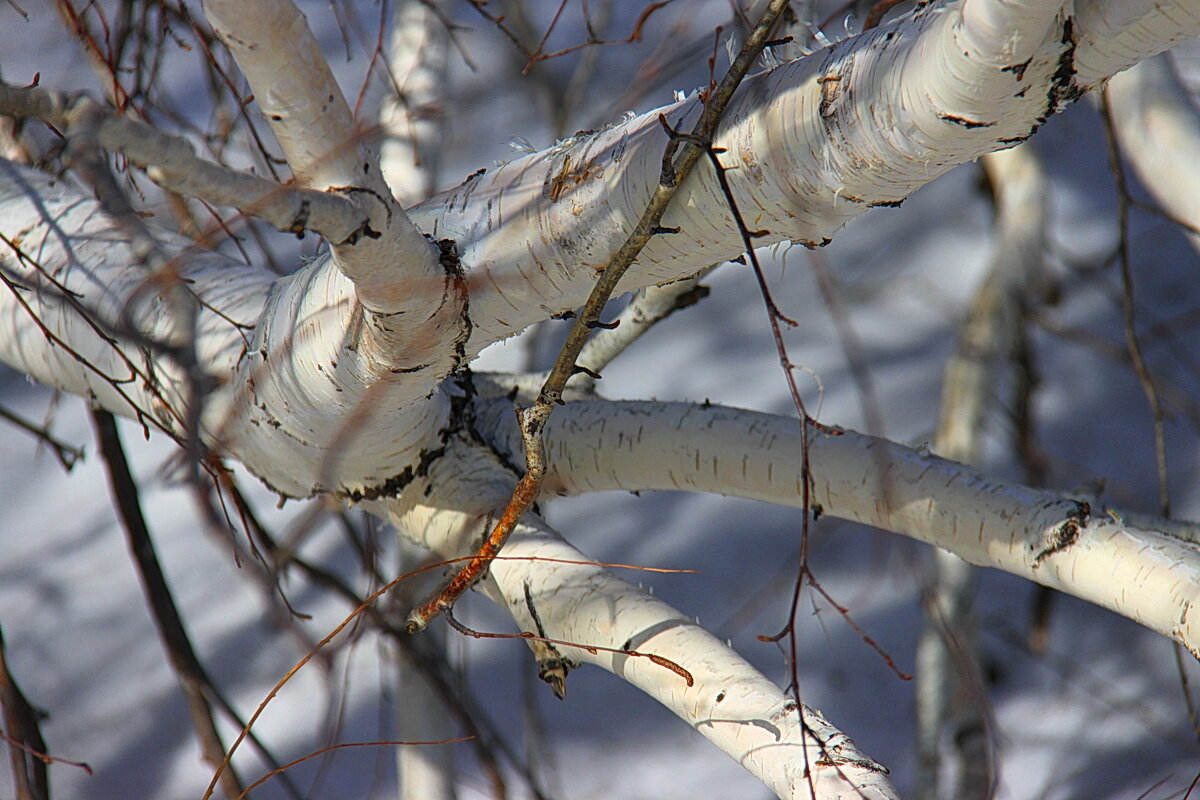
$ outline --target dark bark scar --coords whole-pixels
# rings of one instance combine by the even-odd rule
[[[1084,501],[1074,501],[1076,507],[1061,524],[1056,527],[1050,536],[1047,544],[1034,558],[1033,566],[1037,568],[1049,557],[1067,549],[1077,542],[1083,527],[1087,525],[1091,511],[1090,504]]]

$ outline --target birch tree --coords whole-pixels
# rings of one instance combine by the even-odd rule
[[[429,197],[427,171],[438,133],[413,123],[410,146],[381,145],[371,120],[355,113],[304,16],[289,0],[205,0],[193,23],[237,65],[241,112],[266,121],[285,166],[278,175],[224,165],[129,106],[119,73],[94,93],[64,93],[5,63],[0,112],[27,130],[9,135],[0,177],[0,362],[180,444],[195,486],[220,485],[234,463],[282,500],[313,500],[366,512],[407,542],[448,562],[448,587],[415,599],[405,619],[388,623],[414,637],[453,618],[454,602],[470,587],[496,604],[529,639],[538,671],[561,695],[574,668],[598,665],[663,705],[782,798],[899,797],[888,771],[838,726],[838,709],[807,706],[798,686],[780,686],[695,620],[577,548],[542,513],[552,498],[615,490],[704,492],[794,507],[805,533],[815,516],[852,520],[941,548],[970,564],[1000,570],[1124,615],[1200,657],[1200,555],[1188,524],[1117,507],[1066,487],[1036,488],[869,433],[822,424],[797,400],[797,415],[769,414],[706,402],[606,399],[599,377],[619,353],[698,285],[699,275],[754,248],[782,243],[817,250],[869,209],[894,207],[940,175],[988,154],[1020,146],[1065,107],[1111,83],[1115,138],[1134,158],[1137,173],[1173,219],[1196,226],[1194,183],[1162,158],[1196,141],[1196,121],[1157,56],[1200,33],[1200,4],[1192,0],[970,0],[914,3],[849,36],[820,35],[784,61],[785,2],[756,4],[724,70],[717,57],[709,84],[665,104],[478,171]],[[148,180],[186,207],[189,199],[265,221],[284,233],[318,236],[327,246],[279,275],[267,263],[198,242],[185,225],[141,213]],[[546,321],[573,330],[556,365],[546,372],[494,373],[471,368],[483,351]],[[412,76],[412,96],[436,90],[438,65],[411,59],[423,40],[404,27],[395,35],[395,74]],[[426,35],[453,38],[458,9],[417,15]],[[410,796],[451,796],[450,765],[433,761],[430,782]],[[197,517],[221,525],[219,502],[198,489]],[[600,286],[613,296],[636,293],[624,312],[605,311]],[[448,712],[413,701],[415,726]],[[1016,270],[1004,285],[1026,290],[1037,277]],[[939,441],[938,451],[971,461],[971,452]],[[50,129],[59,154],[34,151]],[[1140,144],[1159,131],[1186,144]],[[485,8],[478,25],[511,23]],[[30,166],[60,157],[65,173]],[[214,787],[230,768],[215,758]],[[813,643],[792,640],[788,657]]]

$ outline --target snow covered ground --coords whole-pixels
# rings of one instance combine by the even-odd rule
[[[115,515],[82,400],[52,397],[9,370],[0,369],[0,405],[31,419],[52,418],[56,437],[86,447],[87,457],[69,474],[28,433],[0,423],[0,617],[11,670],[32,702],[49,714],[41,726],[51,754],[89,763],[93,774],[63,763],[50,766],[53,796],[86,800],[199,798],[212,772],[201,763],[183,699],[153,627]],[[1200,765],[1171,644],[1127,620],[1061,595],[1053,603],[1047,650],[1035,655],[1024,645],[1036,586],[988,571],[978,585],[982,653],[988,675],[1002,799],[1180,797]],[[991,209],[974,167],[965,167],[932,184],[898,209],[878,209],[852,225],[821,253],[861,339],[888,437],[914,445],[931,440],[944,358],[989,254]],[[584,669],[570,677],[566,702],[557,702],[537,680],[523,642],[452,638],[452,650],[489,719],[534,766],[555,798],[766,797],[767,790],[670,715],[607,673]],[[580,548],[601,560],[699,570],[697,575],[645,575],[657,594],[705,623],[781,684],[790,674],[781,649],[755,640],[785,624],[797,554],[800,512],[732,499],[666,493],[583,497],[553,504],[548,517]],[[174,446],[122,426],[158,551],[201,660],[246,717],[305,650],[292,628],[315,642],[348,613],[344,602],[293,574],[283,583],[291,604],[313,619],[282,624],[251,576],[199,520],[195,504],[170,467]],[[1094,345],[1065,337],[1036,328],[1036,441],[1046,460],[1048,485],[1073,490],[1102,481],[1108,503],[1153,512],[1157,499],[1150,414],[1132,369],[1112,362]],[[604,373],[608,396],[705,400],[787,414],[791,405],[749,269],[730,263],[711,277],[712,296],[661,325]],[[1085,102],[1049,124],[1033,141],[1053,179],[1054,264],[1061,300],[1043,313],[1053,323],[1122,347],[1117,267],[1103,264],[1115,242],[1115,199],[1097,114]],[[805,600],[799,622],[802,695],[891,769],[903,792],[913,771],[912,692],[826,604]],[[328,670],[310,664],[273,702],[255,729],[282,761],[292,760],[330,743],[394,738],[392,718],[405,703],[392,689],[385,643],[364,634],[339,645]],[[905,671],[912,671],[924,553],[911,541],[825,518],[814,527],[814,569],[821,582]],[[1200,398],[1200,263],[1179,231],[1152,215],[1137,213],[1132,237],[1138,309],[1150,366],[1189,403]],[[823,421],[863,429],[861,399],[805,250],[767,252],[764,264],[781,307],[802,324],[788,334],[792,359],[818,374],[824,393],[806,381],[807,399]],[[545,126],[530,126],[530,96],[516,92],[485,96],[487,64],[503,62],[503,42],[476,17],[471,42],[482,72],[458,70],[447,180],[507,156],[503,141],[513,134],[548,145]],[[45,86],[90,85],[81,60],[37,12],[29,23],[0,6],[0,68],[18,84],[39,68]],[[390,748],[345,750],[290,771],[302,791],[321,798],[388,797],[395,780]],[[1200,519],[1200,451],[1195,423],[1178,413],[1167,423],[1174,514]],[[304,557],[337,572],[363,593],[368,585],[340,528],[326,521],[300,547]],[[310,511],[300,503],[272,511],[273,498],[246,481],[267,526],[283,537]],[[990,418],[987,468],[1019,476],[1004,447],[1011,423],[999,412]],[[466,745],[459,745],[462,797],[489,796],[488,785]],[[499,613],[473,596],[460,615],[477,629],[512,630]],[[596,89],[595,107],[619,111],[623,51],[616,48],[610,81]],[[485,354],[480,369],[518,366],[526,354],[519,340]],[[713,3],[691,23],[697,35],[723,16],[725,4]],[[362,54],[340,68],[355,87],[365,65]],[[670,99],[664,88],[636,101],[639,110]],[[266,770],[248,757],[239,766],[250,781]],[[394,549],[383,531],[381,564],[394,564]],[[0,797],[10,796],[8,763],[0,765]],[[275,780],[252,796],[287,797]],[[316,4],[311,17],[332,25],[326,5]],[[512,797],[526,796],[521,780],[513,778]],[[1200,671],[1188,660],[1193,694]],[[343,52],[332,28],[329,52]],[[691,87],[694,70],[674,86]]]

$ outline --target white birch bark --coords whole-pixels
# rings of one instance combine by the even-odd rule
[[[972,564],[997,568],[1110,609],[1171,638],[1200,657],[1200,615],[1192,608],[1200,598],[1200,549],[1170,533],[1169,522],[1151,529],[1127,524],[1119,509],[1091,508],[1086,502],[1000,480],[974,469],[879,439],[845,430],[841,435],[811,434],[810,450],[815,504],[821,512],[903,534],[953,552]],[[800,507],[802,501],[800,431],[796,420],[737,409],[683,403],[585,401],[570,403],[552,417],[546,431],[546,450],[550,465],[545,492],[565,494],[610,490],[671,490],[704,491]],[[480,422],[505,453],[520,449],[505,402],[495,401],[487,406]]]
[[[1149,56],[1200,32],[1200,7],[1188,0],[1162,5],[1137,2],[1120,14],[1120,32],[1108,39],[1096,31],[1112,32],[1111,4],[1089,3],[1087,15],[1067,16],[1060,2],[1001,3],[996,0],[972,0],[966,3],[922,6],[917,12],[747,80],[728,110],[715,144],[727,150],[721,157],[749,227],[771,231],[758,244],[789,239],[817,246],[870,207],[899,203],[915,189],[957,165],[1025,139],[1053,113],[1132,58]],[[475,176],[411,211],[417,224],[457,240],[472,281],[472,331],[468,355],[545,317],[581,306],[595,277],[638,218],[656,179],[665,138],[657,117],[661,112],[675,128],[686,127],[698,111],[699,100],[694,97]],[[741,246],[710,169],[704,168],[689,178],[663,222],[681,233],[655,237],[623,278],[622,290],[686,277],[707,266],[738,255]],[[1087,70],[1075,67],[1086,56]]]
[[[443,89],[448,71],[449,34],[443,21],[420,0],[402,0],[397,9],[388,50],[388,82],[379,120],[381,138],[381,168],[388,187],[401,205],[408,206],[425,199],[432,193],[440,161],[439,135],[444,128]]]
[[[373,234],[345,244],[333,243],[330,251],[336,266],[354,283],[355,297],[366,311],[367,331],[361,342],[381,364],[393,359],[392,368],[427,370],[431,386],[455,366],[454,340],[460,329],[465,298],[453,289],[453,276],[446,273],[434,247],[397,204],[383,178],[377,152],[363,138],[302,13],[288,0],[265,0],[248,5],[237,0],[206,0],[204,7],[212,26],[232,53],[279,142],[299,184],[351,197],[372,208]],[[402,347],[404,364],[395,357]]]
[[[615,576],[566,543],[534,514],[527,514],[507,543],[502,559],[493,563],[482,587],[488,596],[510,612],[523,631],[537,631],[526,600],[527,588],[548,638],[586,645],[635,650],[669,659],[689,672],[693,682],[650,660],[601,650],[555,645],[566,658],[602,667],[645,691],[760,779],[781,798],[809,798],[813,800],[897,797],[886,770],[862,753],[850,738],[836,729],[819,712],[805,707],[798,714],[795,703],[740,656],[681,612]],[[375,513],[390,517],[401,533],[447,558],[467,553],[474,547],[493,513],[509,499],[516,478],[483,449],[455,441],[446,458],[440,460],[398,500],[366,503]]]
[[[1190,98],[1179,84],[1167,56],[1163,55],[1142,62],[1131,69],[1114,77],[1106,87],[1123,157],[1132,165],[1142,184],[1168,214],[1192,227],[1191,241],[1200,248],[1200,203],[1194,189],[1200,184],[1200,116]]]
[[[443,126],[439,104],[446,97],[448,31],[432,9],[417,0],[403,0],[395,11],[388,49],[388,80],[380,118],[380,167],[390,193],[404,207],[430,196],[438,164],[437,137]],[[412,659],[419,655],[396,650],[393,658],[396,692],[396,723],[399,740],[448,740],[457,735],[455,719],[434,686]],[[458,760],[453,747],[399,747],[395,750],[398,800],[454,800],[458,797],[456,782]],[[401,539],[397,561],[398,574],[407,573],[428,556],[425,550]],[[442,663],[449,665],[447,637],[442,629],[430,631],[431,645],[442,657]],[[437,588],[428,579],[402,595],[409,607],[420,602],[421,596]]]
[[[216,451],[236,459],[280,493],[305,497],[321,490],[350,493],[381,487],[418,461],[421,448],[436,444],[436,432],[448,411],[447,397],[378,364],[357,345],[358,317],[352,313],[353,285],[326,260],[281,280],[267,269],[243,266],[222,255],[197,250],[181,237],[159,232],[159,243],[200,301],[195,345],[200,362],[215,385],[206,397],[202,434]],[[186,436],[181,412],[187,378],[144,346],[142,338],[162,342],[170,331],[171,315],[137,268],[123,238],[93,200],[84,197],[69,183],[0,161],[0,226],[8,243],[0,253],[0,272],[10,287],[0,294],[0,359],[45,384],[90,398],[103,407],[158,427],[181,439]]]

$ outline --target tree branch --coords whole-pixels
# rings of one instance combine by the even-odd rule
[[[413,344],[418,328],[436,345],[430,352],[446,351],[456,332],[463,301],[446,302],[446,288],[452,280],[440,262],[437,249],[410,220],[396,202],[382,176],[377,153],[365,140],[303,15],[290,0],[262,0],[251,5],[235,0],[204,0],[204,10],[216,33],[230,50],[274,132],[299,185],[349,196],[371,208],[371,227],[378,235],[331,247],[337,267],[353,281],[358,299],[370,313],[371,337],[377,340],[382,352]]]
[[[199,305],[194,346],[197,360],[213,386],[204,398],[201,432],[209,449],[236,458],[271,487],[294,497],[327,490],[355,497],[395,491],[408,479],[423,450],[435,450],[450,407],[431,368],[415,373],[386,367],[357,345],[360,318],[353,313],[353,286],[328,259],[319,260],[281,281],[267,269],[242,266],[220,253],[197,251],[183,237],[151,229],[155,241]],[[91,398],[101,407],[187,439],[183,412],[190,379],[147,347],[147,342],[167,341],[171,323],[130,251],[127,240],[92,201],[66,182],[0,160],[0,277],[7,286],[0,293],[0,359],[45,384]],[[422,353],[396,353],[402,364]]]
[[[814,504],[821,512],[903,534],[953,552],[972,564],[997,568],[1112,610],[1175,640],[1200,658],[1200,615],[1190,612],[1200,598],[1200,548],[1172,534],[1172,522],[1135,526],[1117,509],[1091,507],[1087,502],[1001,480],[974,469],[879,439],[844,430],[840,435],[813,434],[810,448]],[[794,419],[730,408],[682,403],[580,401],[561,409],[546,430],[547,451],[557,455],[550,465],[545,490],[548,495],[611,490],[682,490],[711,492],[800,507],[802,465],[795,444],[801,432]],[[504,453],[519,452],[519,436],[503,403],[490,402],[480,410],[479,425]]]
[[[923,4],[913,13],[744,81],[713,144],[727,150],[722,161],[739,167],[727,177],[751,228],[769,230],[760,245],[788,239],[818,247],[845,224],[872,207],[897,205],[912,192],[953,167],[1028,138],[1053,114],[1118,68],[1200,32],[1200,11],[1187,0],[1163,4],[1136,1],[1127,14],[1120,2],[1092,3],[1077,17],[1060,15],[1061,3],[974,0],[957,4]],[[662,137],[659,114],[679,130],[700,114],[703,100],[693,96],[598,132],[585,132],[554,147],[482,173],[410,211],[419,225],[438,228],[457,239],[472,285],[469,355],[544,318],[579,308],[599,271],[631,230],[654,189]],[[726,206],[714,177],[704,170],[688,180],[661,225],[680,232],[653,238],[621,280],[617,292],[687,277],[704,267],[739,255],[737,228],[715,210]],[[1111,14],[1119,14],[1127,27],[1118,37],[1122,51],[1095,30],[1109,30]]]
[[[1170,218],[1188,227],[1193,245],[1200,249],[1200,206],[1195,202],[1194,189],[1200,182],[1200,115],[1175,75],[1168,57],[1164,55],[1144,61],[1109,81],[1107,90],[1123,158],[1132,165],[1142,184]]]
[[[648,693],[759,778],[781,798],[859,798],[894,798],[895,792],[884,771],[814,709],[802,708],[800,715],[790,698],[733,651],[672,607],[617,578],[565,542],[536,515],[526,514],[505,547],[502,559],[490,563],[489,577],[479,588],[513,615],[522,630],[537,631],[526,597],[526,586],[548,637],[579,643],[581,647],[556,646],[570,659],[603,667]],[[483,449],[456,441],[413,490],[393,501],[366,504],[370,512],[389,516],[402,534],[446,557],[469,553],[493,509],[505,504],[512,490],[512,474]],[[651,653],[679,664],[692,675],[691,687],[681,676],[644,658],[632,658],[608,651],[587,651],[589,645]],[[435,506],[424,496],[436,488]]]
[[[73,96],[40,88],[22,88],[0,83],[0,114],[21,118],[36,118],[51,124],[69,139],[75,132],[72,122],[90,114],[98,121],[92,134],[100,147],[126,156],[162,188],[187,196],[196,197],[214,205],[232,207],[248,215],[262,219],[281,231],[299,234],[310,229],[338,243],[350,243],[371,233],[368,216],[353,200],[321,191],[287,186],[199,158],[185,139],[161,133],[149,125],[105,108],[84,96]]]

